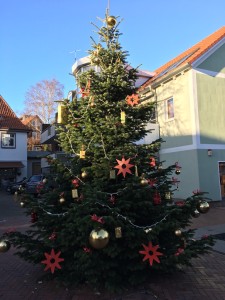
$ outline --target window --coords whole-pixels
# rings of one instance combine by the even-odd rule
[[[1,147],[4,148],[16,148],[16,134],[14,133],[2,133],[1,136]]]
[[[174,102],[173,98],[170,98],[165,101],[166,115],[166,119],[169,120],[174,119]]]

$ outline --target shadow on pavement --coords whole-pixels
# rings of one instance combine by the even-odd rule
[[[211,300],[225,300],[225,246],[225,241],[221,240],[223,244],[219,247],[224,251],[213,251],[198,258],[192,259],[193,267],[186,267],[179,272],[169,276],[154,276],[146,286],[141,287],[137,290],[130,289],[122,294],[118,295],[93,291],[86,286],[78,288],[61,286],[53,281],[48,281],[41,279],[45,272],[43,272],[43,265],[34,265],[24,261],[14,254],[15,250],[12,246],[9,251],[5,253],[0,253],[0,299],[5,300],[39,299],[44,300],[97,300],[95,299],[104,300],[152,300],[156,299],[163,300],[200,300],[204,299]],[[30,224],[30,218],[24,215],[24,211],[15,197],[4,192],[0,192],[0,234],[13,229],[23,231],[27,229]],[[192,221],[191,228],[197,228],[196,236],[201,236],[204,234],[220,234],[223,238],[225,234],[225,207],[218,207],[216,206],[211,208],[209,212]]]

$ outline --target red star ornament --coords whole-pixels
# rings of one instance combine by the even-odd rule
[[[126,160],[125,160],[124,156],[121,161],[117,159],[116,159],[118,163],[118,165],[113,168],[115,168],[119,170],[117,174],[118,175],[122,173],[122,174],[125,179],[126,173],[132,174],[132,171],[131,173],[130,168],[134,166],[135,165],[128,163],[130,162],[130,158]]]
[[[160,261],[158,257],[159,256],[164,255],[161,252],[157,251],[159,247],[159,245],[157,245],[153,246],[152,243],[153,242],[149,242],[148,246],[147,246],[143,244],[141,245],[143,246],[145,250],[139,251],[140,254],[144,254],[146,256],[143,258],[143,262],[144,261],[148,259],[151,266],[152,266],[154,260],[159,263],[160,263]]]
[[[128,105],[131,105],[133,108],[133,106],[138,104],[139,102],[139,96],[136,94],[131,94],[133,95],[127,96],[126,100]]]
[[[52,249],[50,254],[49,254],[45,252],[44,254],[46,258],[47,259],[40,262],[47,265],[46,266],[44,270],[44,271],[48,271],[46,270],[51,269],[51,270],[52,275],[55,271],[55,268],[61,269],[61,266],[58,264],[63,261],[64,261],[64,259],[59,257],[61,253],[61,251],[60,251],[57,253],[55,253],[54,249]]]
[[[98,222],[102,224],[106,223],[105,222],[103,219],[103,217],[99,217],[95,214],[91,216],[91,220],[94,221]]]

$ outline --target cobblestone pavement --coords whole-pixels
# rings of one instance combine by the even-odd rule
[[[49,282],[42,279],[43,271],[43,266],[35,265],[25,262],[14,254],[16,250],[12,247],[7,253],[0,253],[0,300],[27,300],[31,299],[38,300],[110,300],[203,300],[225,300],[225,242],[221,242],[219,250],[213,251],[198,258],[192,260],[193,266],[187,267],[175,274],[168,276],[157,276],[151,279],[148,285],[135,290],[130,290],[125,292],[121,295],[117,295],[95,292],[90,289],[86,286],[80,289],[74,288],[67,288],[63,286],[58,286],[55,281]],[[13,197],[3,192],[0,192],[0,235],[7,230],[12,228],[23,231],[30,223],[29,218],[23,215],[23,210]],[[216,206],[211,208],[207,214],[201,215],[198,219],[194,219],[191,228],[197,228],[197,233],[201,234],[206,232],[215,234],[217,231],[225,233],[225,207],[220,207]]]

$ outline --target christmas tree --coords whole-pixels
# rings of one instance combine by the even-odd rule
[[[157,140],[149,145],[137,143],[149,132],[145,127],[154,117],[155,104],[143,102],[135,87],[138,70],[130,67],[127,61],[128,53],[123,50],[119,42],[120,34],[118,28],[120,21],[106,13],[102,28],[97,26],[99,38],[97,43],[92,39],[93,44],[89,54],[91,66],[88,71],[77,74],[76,80],[79,91],[73,101],[63,100],[64,116],[62,123],[57,126],[57,138],[60,145],[67,155],[65,161],[58,161],[47,157],[52,170],[38,190],[39,194],[37,198],[22,193],[21,202],[27,214],[31,216],[31,226],[26,233],[14,232],[6,235],[3,240],[11,243],[18,248],[18,254],[26,260],[38,264],[43,264],[43,270],[47,271],[52,277],[68,283],[88,283],[96,287],[114,290],[127,286],[140,284],[147,281],[157,272],[170,272],[176,270],[179,265],[191,265],[191,259],[207,252],[213,244],[213,240],[208,236],[198,240],[193,239],[194,231],[188,228],[193,217],[207,212],[209,206],[204,194],[198,191],[184,201],[174,202],[173,193],[179,181],[175,176],[180,172],[180,167],[177,163],[164,169],[159,154],[161,139]]]

